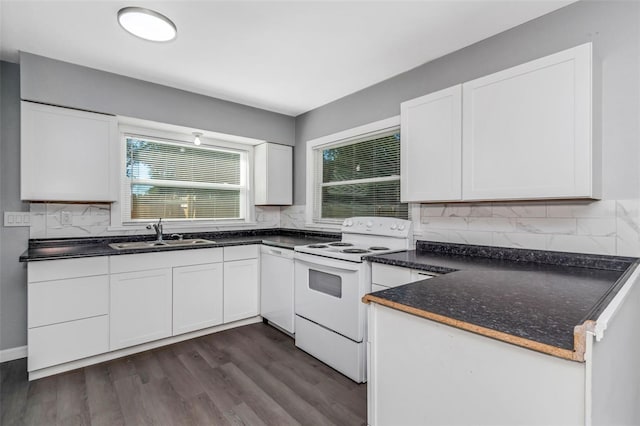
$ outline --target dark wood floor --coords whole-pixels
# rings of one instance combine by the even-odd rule
[[[148,425],[287,425],[292,424],[315,425],[366,425],[366,385],[358,385],[295,347],[292,339],[267,325],[255,324],[226,331],[31,382],[27,380],[25,359],[0,364],[2,425]]]

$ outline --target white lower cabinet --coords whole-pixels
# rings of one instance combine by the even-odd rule
[[[110,349],[114,350],[171,336],[172,332],[172,268],[167,268],[153,270],[113,274],[110,278]]]
[[[223,320],[223,263],[218,263],[178,267],[173,268],[173,335],[180,334],[221,324]]]
[[[109,350],[108,274],[108,258],[69,259],[32,262],[28,264],[28,370],[32,371],[106,352]]]
[[[28,372],[103,353],[109,352],[109,315],[103,315],[89,318],[28,329]]]
[[[258,259],[249,259],[240,261],[224,262],[224,321],[225,323],[259,315],[259,292]]]
[[[260,289],[259,270],[259,246],[256,245],[224,247],[224,322],[226,323],[259,315],[260,311],[259,300]]]
[[[260,253],[258,244],[220,248],[212,248],[32,262],[28,263],[28,369],[31,377],[42,377],[78,367],[73,361],[79,361],[87,365],[92,362],[83,359],[147,343],[177,336],[240,320],[256,317],[260,314]],[[103,356],[95,360],[105,361]]]

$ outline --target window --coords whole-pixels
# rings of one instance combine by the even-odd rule
[[[310,143],[310,166],[313,170],[311,176],[311,197],[312,223],[341,223],[344,218],[356,216],[382,216],[408,219],[408,204],[400,202],[400,134],[398,126],[326,143]]]
[[[247,189],[247,152],[217,147],[199,147],[176,141],[168,141],[135,135],[125,135],[125,174],[123,182],[123,222],[146,221],[159,218],[170,220],[237,220],[245,218]]]

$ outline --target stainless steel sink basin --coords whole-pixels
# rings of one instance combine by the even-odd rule
[[[172,247],[191,246],[198,245],[215,244],[215,241],[203,239],[185,239],[181,240],[168,240],[160,242],[154,241],[145,241],[125,242],[108,244],[110,247],[117,250],[132,249],[141,249],[157,247]]]

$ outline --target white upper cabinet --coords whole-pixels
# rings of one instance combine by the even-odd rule
[[[293,170],[292,155],[292,147],[270,143],[263,143],[255,147],[254,158],[255,205],[292,205],[292,174]]]
[[[406,202],[433,201],[455,201],[461,199],[461,132],[462,92],[461,85],[452,87],[405,102],[401,104],[401,201]]]
[[[405,202],[421,202],[590,198],[600,198],[600,152],[592,140],[592,55],[589,43],[412,100],[401,103],[401,199]]]
[[[591,44],[585,44],[484,77],[463,84],[463,133],[462,154],[463,182],[462,199],[469,200],[572,198],[599,198],[599,176],[593,172],[600,159],[594,156],[591,131],[592,85],[592,65]]]
[[[106,115],[21,101],[21,199],[40,201],[116,201],[117,185],[113,180],[117,173],[117,117]]]

